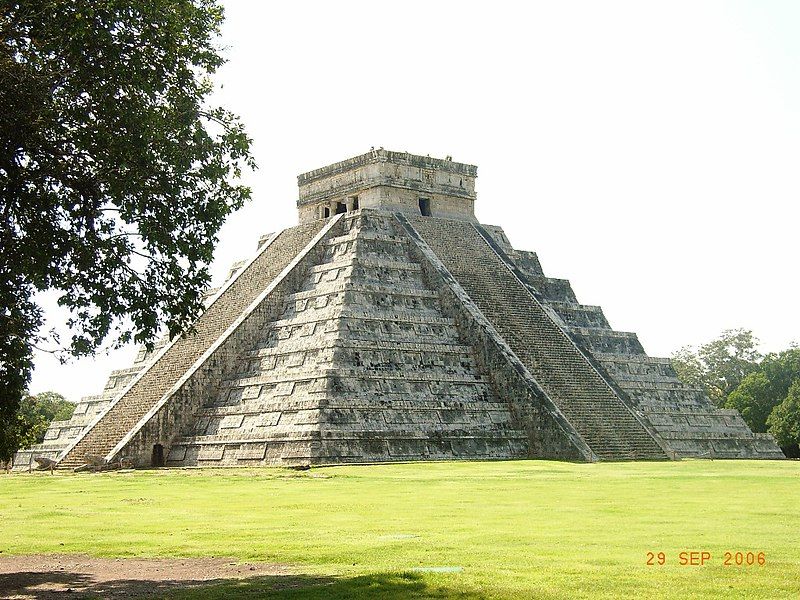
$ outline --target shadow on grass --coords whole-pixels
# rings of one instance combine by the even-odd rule
[[[35,600],[53,600],[67,597],[75,599],[162,598],[172,600],[201,599],[250,600],[260,598],[291,599],[394,599],[419,598],[481,600],[484,595],[449,586],[443,581],[433,583],[416,573],[384,573],[338,578],[291,575],[264,576],[241,579],[228,579],[204,581],[142,580],[117,580],[98,582],[85,574],[60,571],[24,572],[12,574],[0,574],[0,597],[17,597]]]

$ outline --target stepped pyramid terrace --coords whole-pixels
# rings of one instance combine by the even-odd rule
[[[686,457],[741,458],[784,458],[771,435],[752,433],[736,411],[716,408],[701,391],[680,383],[668,359],[647,356],[635,333],[612,330],[600,307],[580,304],[567,280],[546,276],[535,253],[512,248],[501,227],[478,224],[474,215],[476,166],[380,149],[299,176],[298,226],[262,238],[250,259],[235,266],[227,282],[211,296],[193,334],[166,341],[151,354],[140,353],[131,369],[112,372],[103,394],[82,399],[70,421],[52,423],[44,443],[17,455],[14,466],[26,469],[35,457],[50,457],[63,469],[111,466],[294,466],[407,460],[541,458],[586,461],[609,460],[665,460]]]

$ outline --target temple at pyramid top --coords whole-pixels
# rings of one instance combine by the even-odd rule
[[[450,157],[442,159],[380,149],[298,175],[299,194],[298,205],[299,221],[304,223],[363,208],[378,209],[383,211],[462,220],[474,220],[476,166],[452,161]]]

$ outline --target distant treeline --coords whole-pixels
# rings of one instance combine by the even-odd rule
[[[674,353],[672,360],[679,377],[686,383],[704,389],[714,404],[720,407],[737,409],[754,432],[769,432],[774,436],[788,457],[800,457],[800,350],[796,343],[784,351],[763,355],[758,352],[758,340],[749,329],[725,330],[719,337],[698,347],[687,346]]]

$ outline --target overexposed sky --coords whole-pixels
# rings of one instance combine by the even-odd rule
[[[295,225],[296,174],[368,151],[373,146],[478,164],[476,213],[482,223],[502,225],[516,248],[536,251],[548,276],[570,279],[581,303],[601,305],[614,328],[637,332],[649,355],[667,356],[682,345],[706,342],[725,328],[750,327],[763,342],[763,351],[781,350],[800,338],[798,225],[800,190],[800,5],[796,2],[415,2],[225,2],[227,18],[222,42],[229,62],[218,72],[216,101],[243,116],[261,169],[247,177],[254,201],[229,219],[221,233],[214,273],[219,282],[232,262],[253,253],[258,235]],[[38,355],[31,391],[56,390],[72,400],[100,391],[110,370],[130,364],[133,349],[61,366],[49,355]]]

